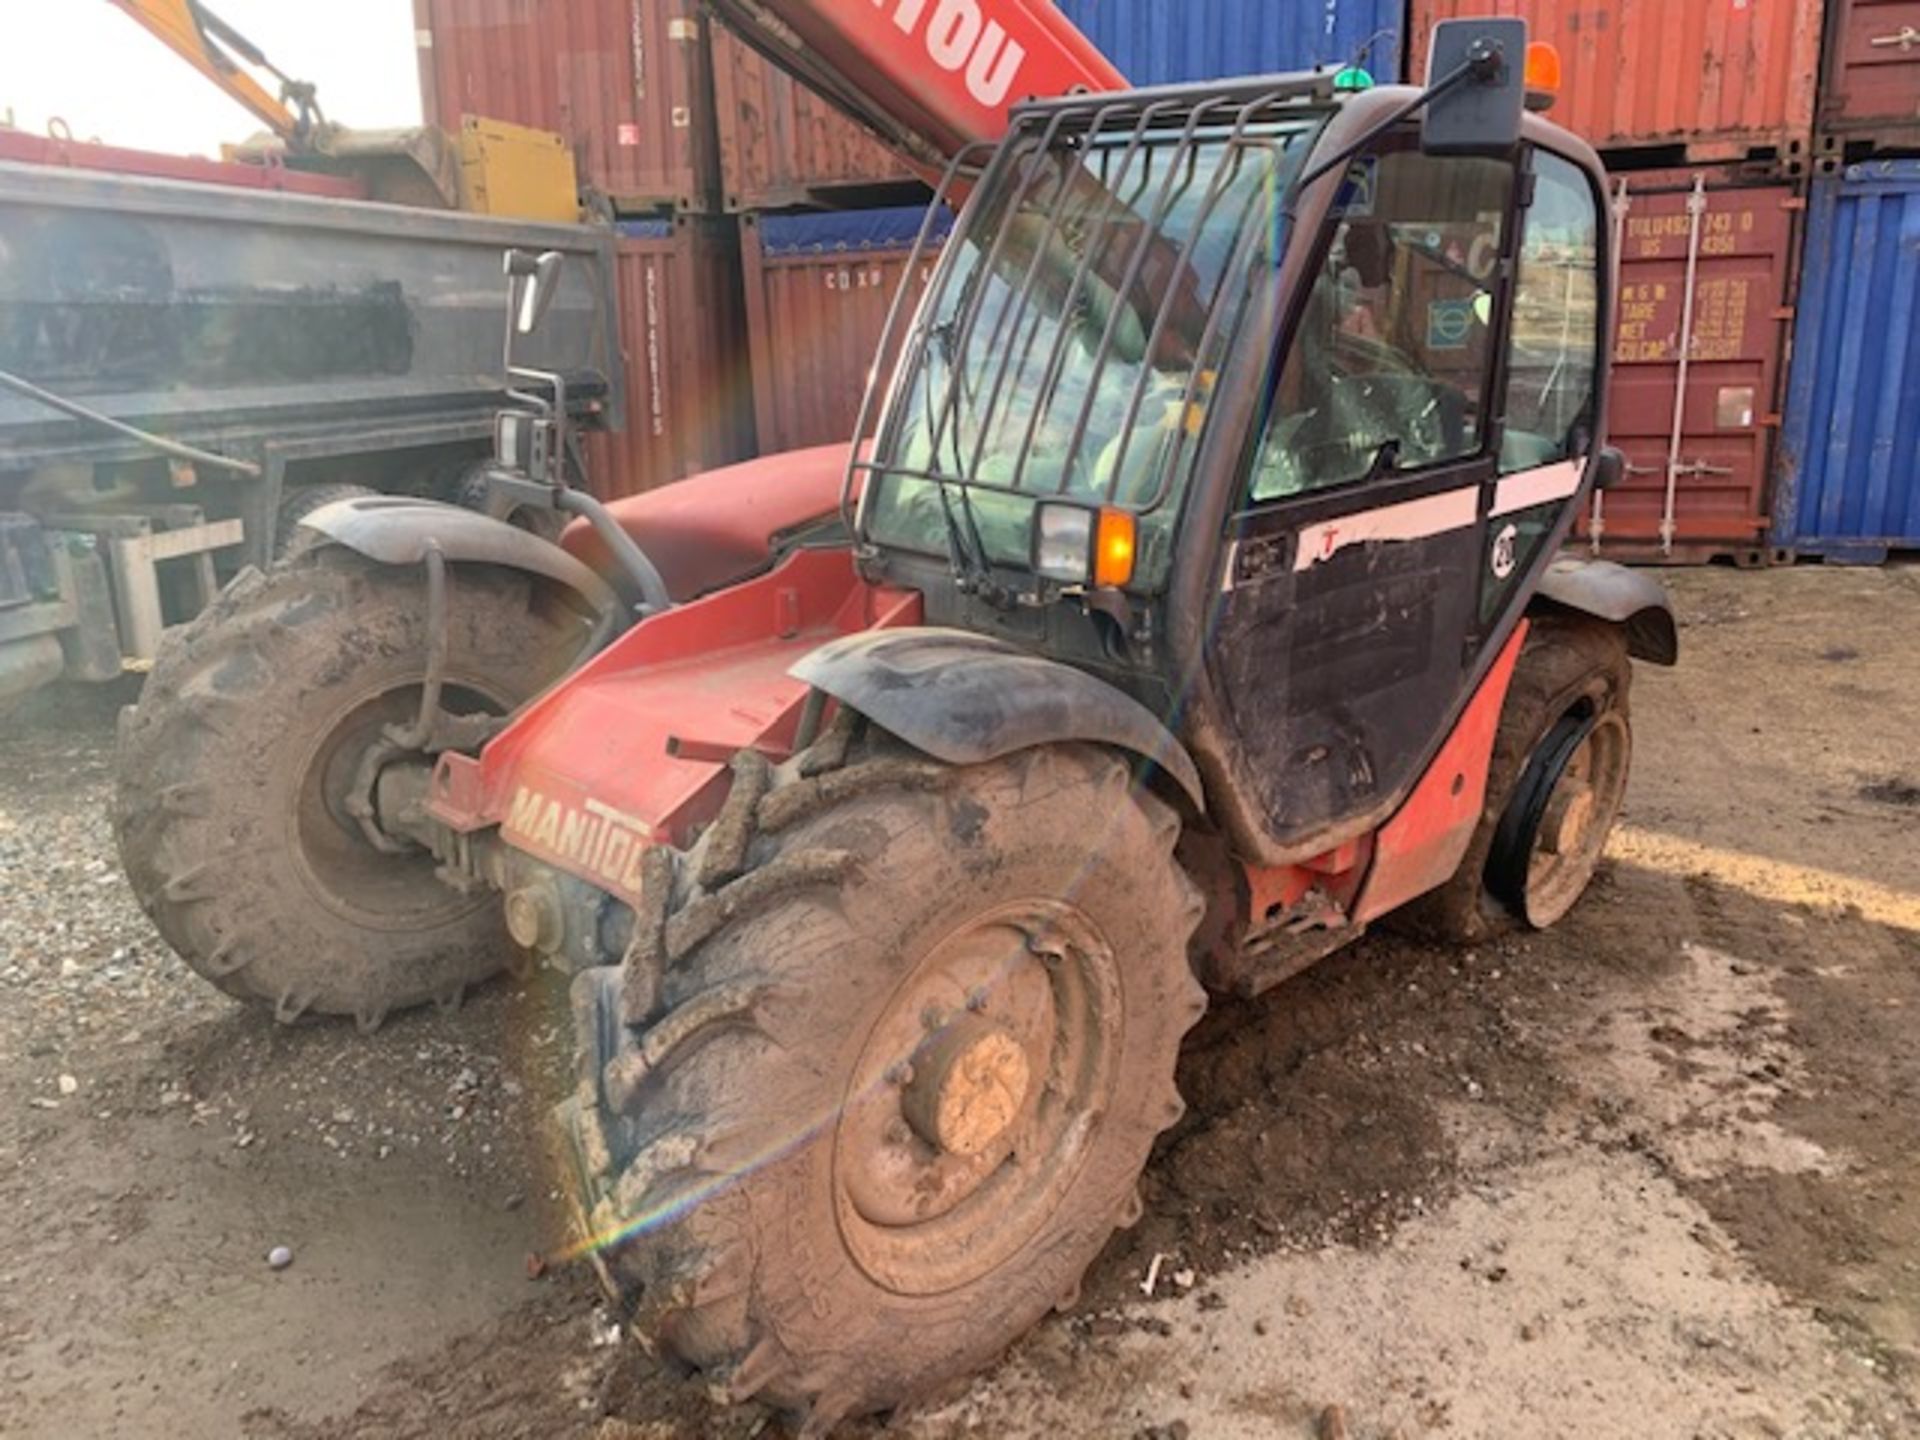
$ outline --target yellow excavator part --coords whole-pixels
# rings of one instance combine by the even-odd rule
[[[355,130],[327,121],[319,106],[313,85],[287,77],[256,46],[199,0],[110,0],[117,7],[267,125],[272,133],[223,148],[227,158],[253,160],[271,157],[293,168],[354,177],[366,183],[370,197],[380,201],[526,219],[574,222],[580,217],[573,155],[558,135],[487,119],[468,119],[456,137],[435,129]],[[248,65],[272,77],[281,87],[278,99],[247,72]]]
[[[579,220],[578,186],[574,155],[561,136],[488,118],[465,117],[457,141],[460,176],[461,209],[475,213],[569,223]]]

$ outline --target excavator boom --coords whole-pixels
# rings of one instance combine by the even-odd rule
[[[304,146],[321,119],[311,85],[291,80],[274,67],[259,48],[196,0],[109,0],[114,5],[245,108],[292,147]],[[282,85],[279,99],[243,69],[243,62],[272,75]],[[283,102],[291,99],[298,111]]]

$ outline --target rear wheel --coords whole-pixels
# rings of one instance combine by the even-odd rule
[[[196,620],[167,636],[137,706],[124,715],[116,760],[115,831],[122,862],[138,898],[167,941],[202,975],[234,997],[270,1004],[284,1021],[309,1013],[352,1015],[369,1028],[391,1011],[433,1000],[449,1002],[505,965],[512,953],[492,894],[464,895],[437,880],[433,856],[412,845],[376,848],[355,802],[368,788],[367,756],[417,715],[428,644],[423,571],[378,565],[337,546],[322,545],[265,574],[246,571]],[[584,638],[586,622],[520,574],[456,567],[449,572],[448,640],[443,707],[456,713],[506,713],[563,672]],[[426,767],[428,756],[394,756],[392,763]]]
[[[674,901],[659,918],[660,985],[634,966],[589,971],[574,982],[583,1067],[580,1091],[560,1112],[581,1172],[590,1254],[644,1338],[734,1402],[757,1397],[803,1415],[814,1434],[846,1415],[889,1408],[980,1367],[1056,1305],[1067,1301],[1113,1229],[1138,1217],[1137,1182],[1155,1135],[1182,1113],[1173,1073],[1180,1039],[1205,1008],[1185,950],[1203,907],[1171,853],[1181,825],[1170,808],[1131,785],[1127,765],[1106,751],[1071,745],[959,770],[898,752],[806,779],[797,763],[668,867]]]
[[[1555,615],[1536,618],[1515,671],[1496,740],[1482,817],[1461,868],[1446,886],[1410,906],[1405,917],[1418,929],[1461,943],[1478,943],[1518,926],[1543,929],[1561,920],[1584,894],[1598,866],[1625,795],[1631,759],[1629,704],[1631,664],[1621,627],[1585,618]]]

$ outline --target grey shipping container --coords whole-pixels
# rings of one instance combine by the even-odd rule
[[[1893,549],[1920,548],[1920,160],[1889,160],[1856,165],[1814,184],[1780,467],[1775,544],[1786,551],[1860,563],[1878,563]]]

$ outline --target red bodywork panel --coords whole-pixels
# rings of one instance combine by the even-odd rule
[[[768,456],[708,471],[664,487],[613,502],[607,507],[660,571],[674,600],[685,602],[765,569],[777,536],[836,511],[849,459],[849,445],[839,443]],[[585,520],[576,520],[564,533],[561,545],[596,571],[605,574],[612,563],[605,546]]]
[[[856,93],[863,108],[914,134],[943,156],[952,157],[973,142],[998,140],[1006,131],[1011,107],[1031,99],[1126,89],[1125,76],[1047,0],[728,0],[718,8],[726,19],[770,19],[769,32],[788,31],[811,60]]]
[[[348,177],[292,170],[281,164],[219,161],[104,145],[94,142],[38,136],[0,126],[0,161],[30,163],[56,167],[259,190],[272,190],[333,199],[366,199],[368,190],[362,182]]]
[[[499,824],[508,843],[633,903],[639,899],[640,856],[651,844],[688,844],[693,828],[712,819],[727,792],[729,756],[751,746],[778,760],[789,754],[808,686],[786,674],[796,660],[835,637],[864,630],[918,624],[922,612],[918,593],[869,586],[856,573],[848,550],[797,551],[768,574],[646,620],[530,706],[476,758],[449,752],[438,762],[429,809],[438,820],[463,833]]]
[[[1507,694],[1530,625],[1523,620],[1509,639],[1447,741],[1402,808],[1375,834],[1373,864],[1352,912],[1353,923],[1364,924],[1446,883],[1457,872],[1482,814],[1494,746]]]

